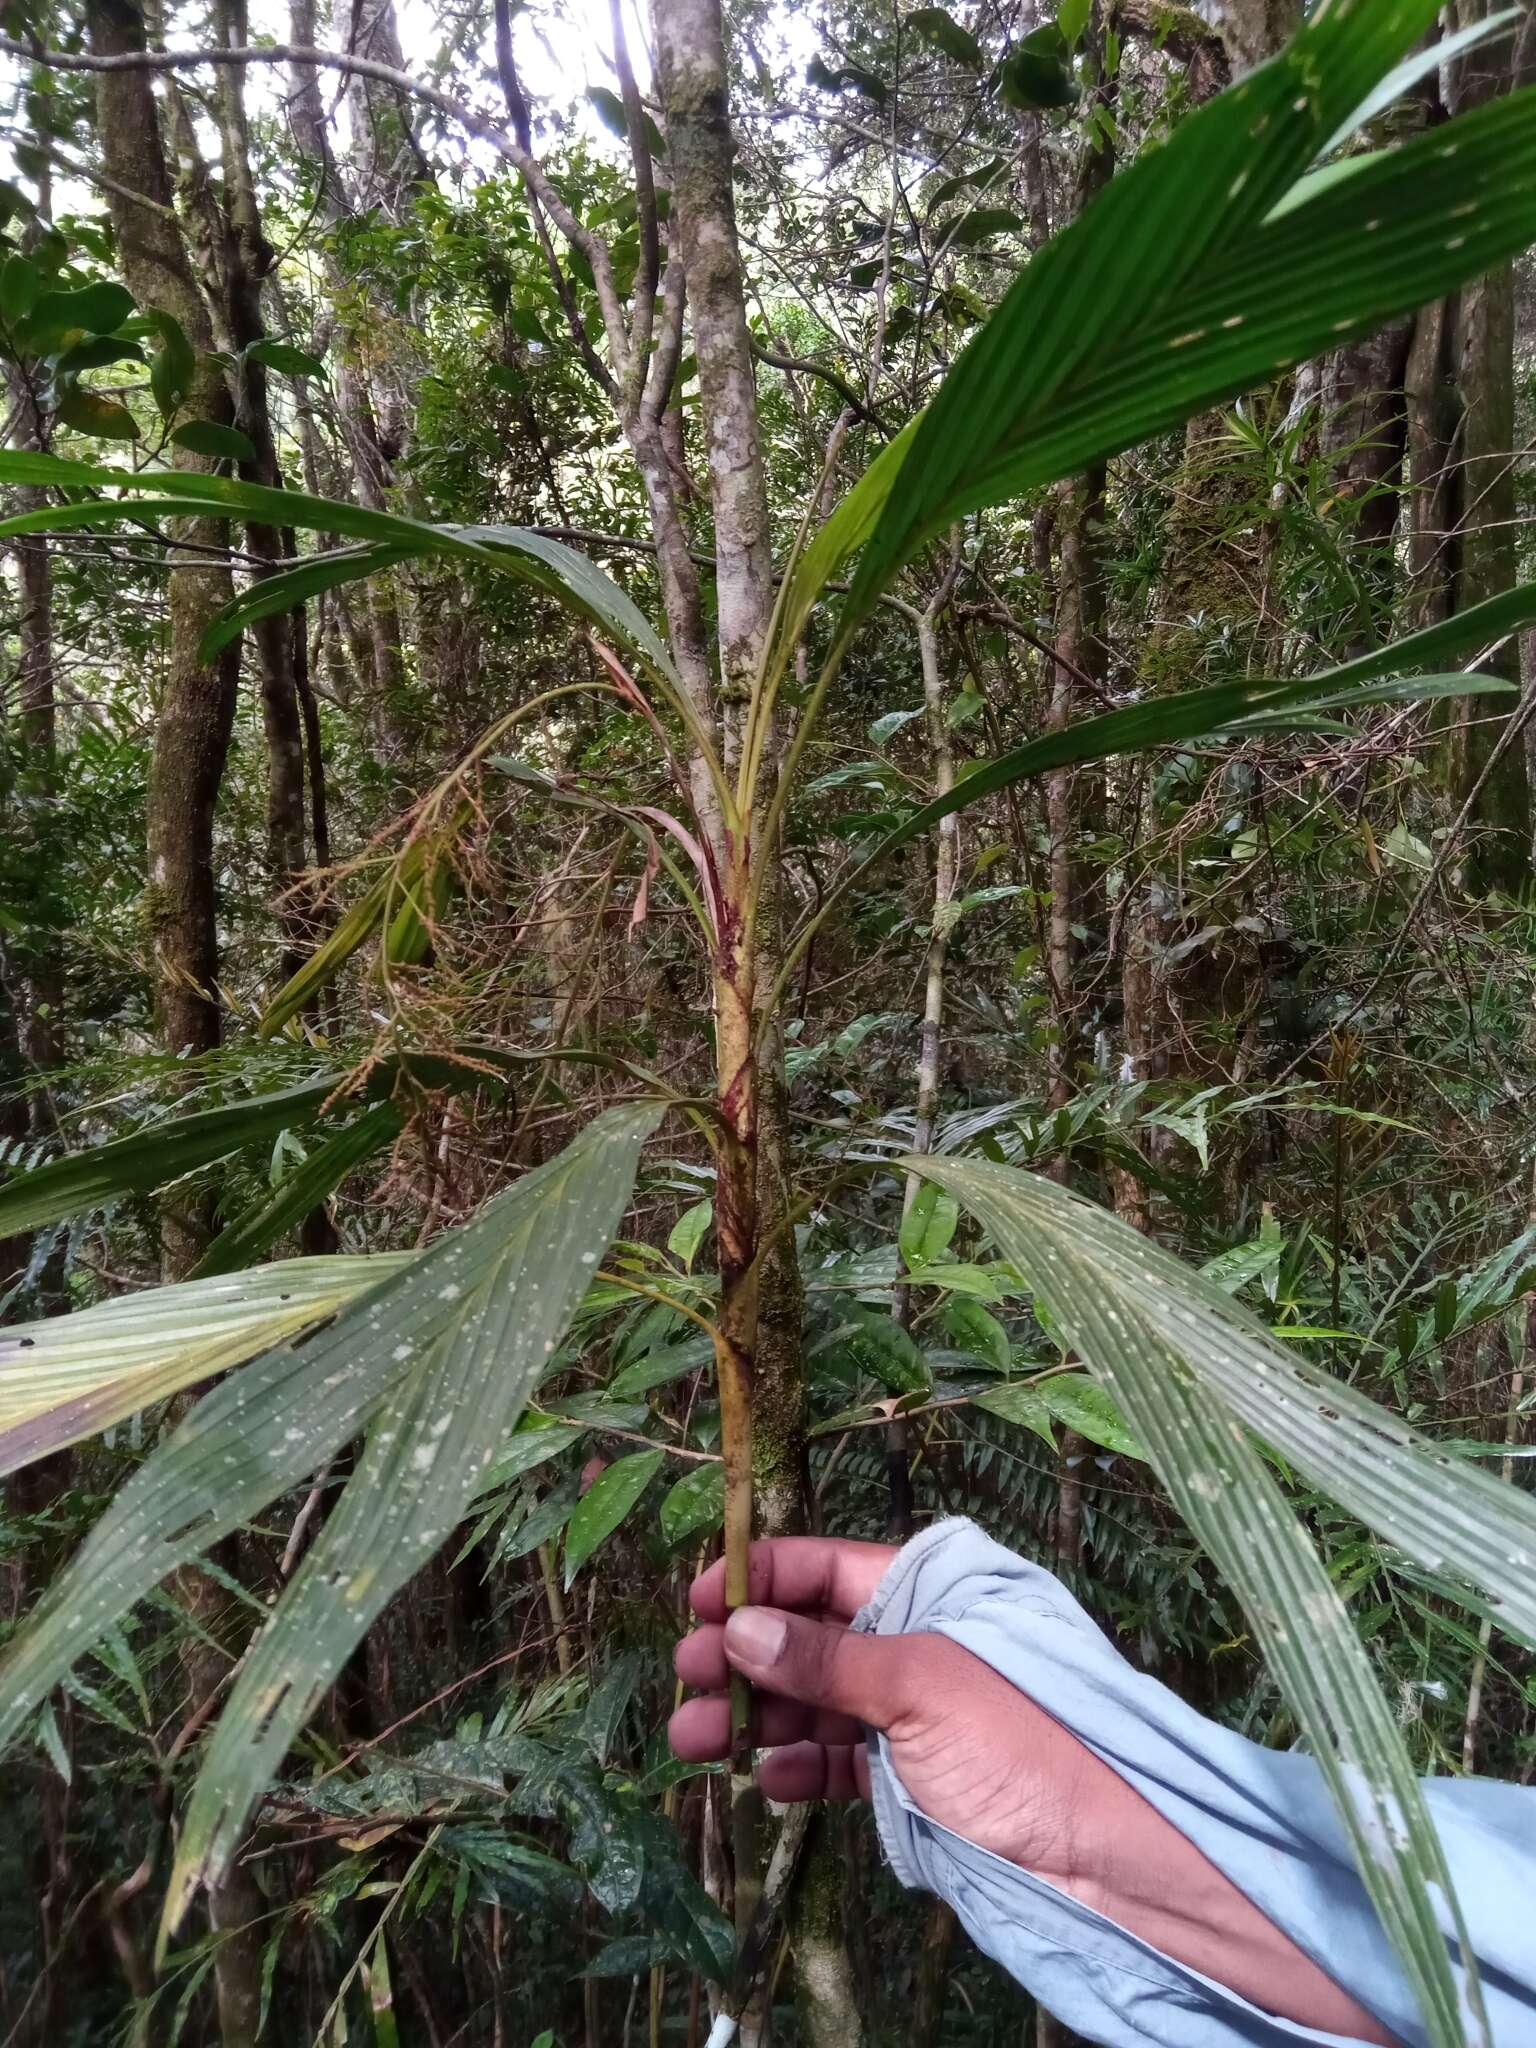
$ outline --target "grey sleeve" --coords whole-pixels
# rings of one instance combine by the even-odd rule
[[[853,1626],[887,1635],[929,1630],[949,1637],[990,1665],[1073,1733],[1142,1794],[1308,1955],[1411,2048],[1427,2041],[1416,2006],[1361,1884],[1320,1772],[1307,1755],[1269,1750],[1207,1720],[1121,1657],[1083,1609],[1050,1574],[1003,1549],[966,1520],[937,1523],[903,1548]],[[1335,2048],[1345,2039],[1276,2018],[1148,1945],[1057,1889],[932,1822],[916,1808],[897,1779],[883,1737],[870,1736],[872,1798],[883,1848],[899,1879],[947,1898],[974,1940],[1070,2027],[1104,2048],[1277,2048],[1300,2042]],[[1426,1793],[1473,1940],[1497,2048],[1532,2048],[1536,2041],[1536,1790],[1486,1781],[1428,1780]]]

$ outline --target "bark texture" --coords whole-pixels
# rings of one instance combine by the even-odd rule
[[[157,721],[148,800],[149,903],[158,1017],[169,1050],[197,1054],[218,1045],[221,1034],[213,847],[214,817],[233,722],[239,655],[233,646],[212,664],[202,661],[198,647],[207,624],[233,594],[229,569],[218,553],[228,538],[225,522],[200,519],[177,522],[174,531],[187,549],[172,556],[167,592],[170,647]],[[209,359],[213,338],[209,316],[171,208],[174,194],[149,73],[127,70],[96,74],[96,108],[103,163],[116,188],[107,193],[125,280],[142,309],[163,311],[178,321],[200,360],[187,403],[191,415],[229,422],[230,405],[222,374]],[[143,16],[131,0],[90,0],[85,17],[93,52],[111,56],[146,46]],[[208,462],[178,447],[171,458],[178,469],[205,470]],[[132,193],[153,203],[138,206]]]

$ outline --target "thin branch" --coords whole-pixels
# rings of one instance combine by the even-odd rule
[[[611,404],[617,401],[617,386],[593,346],[580,313],[571,282],[560,264],[537,193],[530,191],[530,210],[547,268],[573,340],[582,359]],[[511,0],[494,0],[495,51],[497,75],[519,147],[532,156],[532,133],[529,107],[517,73],[512,35]]]
[[[754,341],[751,351],[757,360],[786,372],[814,376],[824,381],[835,390],[846,406],[889,438],[890,430],[881,417],[834,368],[815,359],[800,359],[765,347]]]
[[[610,0],[610,15],[614,46],[614,60],[620,85],[635,180],[640,252],[632,297],[631,356],[628,379],[630,404],[638,404],[649,365],[655,295],[660,273],[660,251],[657,198],[643,105],[629,56],[622,17],[622,0]]]

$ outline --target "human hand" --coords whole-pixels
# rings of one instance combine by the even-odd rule
[[[869,1796],[866,1727],[884,1732],[901,1785],[927,1817],[1073,1896],[1145,1941],[1268,2010],[1301,2025],[1392,2048],[1392,2038],[1121,1776],[1015,1686],[961,1646],[931,1631],[902,1636],[855,1635],[848,1626],[897,1554],[892,1546],[819,1538],[784,1538],[755,1543],[750,1554],[750,1604],[727,1616],[723,1560],[700,1574],[689,1595],[700,1624],[677,1645],[677,1676],[700,1692],[672,1715],[668,1739],[681,1759],[713,1762],[731,1754],[729,1679],[734,1670],[752,1682],[752,1743],[768,1750],[757,1772],[765,1794],[781,1801]]]
[[[1060,1725],[969,1651],[934,1633],[889,1638],[855,1634],[847,1627],[897,1554],[894,1546],[820,1538],[785,1538],[753,1544],[748,1581],[753,1604],[727,1619],[723,1560],[695,1580],[690,1599],[701,1624],[677,1646],[678,1677],[703,1694],[677,1708],[668,1733],[677,1755],[699,1762],[730,1754],[729,1675],[733,1668],[753,1682],[751,1739],[769,1750],[758,1770],[764,1793],[778,1800],[869,1796],[865,1726],[885,1732],[900,1781],[925,1813],[948,1828],[1066,1888],[1075,1888],[1078,1823],[1091,1812],[1088,1777],[1108,1770]]]

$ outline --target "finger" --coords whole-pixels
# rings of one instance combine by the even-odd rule
[[[745,1607],[731,1615],[722,1640],[730,1665],[764,1690],[850,1716],[878,1729],[886,1729],[913,1706],[914,1663],[900,1637],[880,1638],[854,1633],[844,1627],[769,1608]]]
[[[788,1802],[816,1799],[846,1800],[869,1797],[868,1760],[864,1744],[827,1746],[807,1741],[773,1751],[759,1764],[758,1775],[763,1793],[771,1799]]]
[[[842,1714],[814,1709],[790,1700],[769,1696],[754,1697],[749,1734],[752,1745],[772,1747],[810,1739],[821,1743],[848,1746],[862,1741],[862,1725]],[[718,1761],[732,1751],[729,1695],[711,1693],[677,1707],[668,1724],[668,1739],[675,1753],[686,1761]]]
[[[749,1596],[751,1603],[819,1613],[847,1622],[868,1601],[896,1553],[896,1546],[816,1537],[790,1537],[754,1542],[749,1555]],[[721,1558],[696,1579],[690,1593],[691,1604],[702,1621],[723,1622],[726,1616],[725,1561]]]
[[[724,1691],[728,1686],[730,1668],[725,1654],[723,1626],[706,1623],[680,1639],[674,1650],[674,1668],[679,1679],[688,1687],[702,1691]]]

